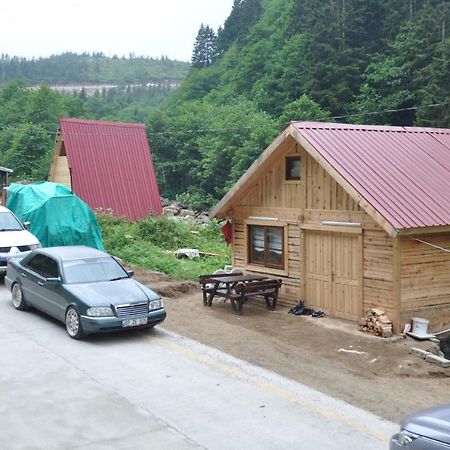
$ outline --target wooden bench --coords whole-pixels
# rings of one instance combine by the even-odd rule
[[[203,297],[203,302],[204,306],[211,306],[213,297],[216,296],[223,297],[227,297],[228,293],[225,285],[221,290],[221,286],[216,287],[216,283],[215,280],[211,280],[211,278],[219,278],[228,277],[231,275],[228,273],[224,273],[222,274],[215,274],[203,275],[199,276],[199,283],[202,291]]]
[[[259,296],[265,299],[267,309],[275,310],[278,297],[278,292],[282,283],[282,279],[266,279],[268,280],[256,281],[251,281],[247,283],[239,283],[235,285],[234,292],[228,295],[228,298],[230,298],[233,309],[237,314],[241,315],[244,302],[250,297],[255,297]]]

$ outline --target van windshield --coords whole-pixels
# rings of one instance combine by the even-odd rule
[[[15,216],[10,212],[1,212],[0,215],[0,232],[3,231],[19,231],[23,230],[23,228],[21,224]]]

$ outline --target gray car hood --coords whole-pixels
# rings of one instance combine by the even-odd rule
[[[436,407],[415,413],[404,418],[401,423],[401,428],[416,434],[445,443],[450,445],[450,404]]]
[[[93,283],[67,284],[63,285],[67,291],[88,305],[93,306],[99,306],[116,305],[134,303],[138,303],[143,301],[159,299],[159,295],[134,280],[130,278],[119,279],[121,280]]]

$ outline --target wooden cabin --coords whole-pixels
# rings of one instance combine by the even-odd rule
[[[436,331],[449,327],[450,319],[450,130],[444,129],[367,126],[305,122],[292,122],[288,128],[268,147],[211,212],[211,216],[231,220],[233,229],[232,264],[244,269],[282,278],[283,286],[280,292],[280,303],[292,305],[303,299],[308,307],[325,310],[331,316],[356,321],[372,307],[379,307],[387,311],[397,333],[415,316],[430,320],[429,330]]]
[[[135,124],[67,118],[61,118],[49,175],[49,181],[64,184],[87,203],[92,209],[106,211],[129,220],[136,220],[144,218],[151,214],[161,215],[162,211],[160,196],[145,127],[143,124]]]

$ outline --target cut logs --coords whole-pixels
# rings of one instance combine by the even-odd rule
[[[370,308],[367,312],[366,317],[361,318],[358,322],[361,331],[370,333],[387,338],[392,337],[393,333],[392,328],[392,323],[384,310],[380,308]]]

